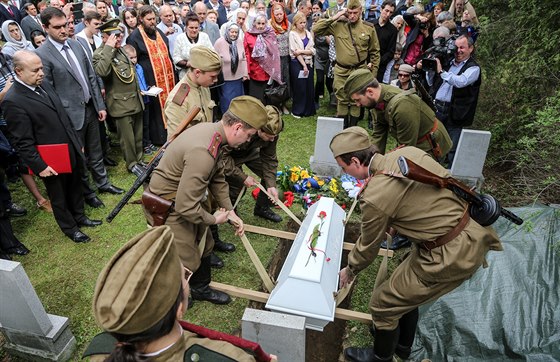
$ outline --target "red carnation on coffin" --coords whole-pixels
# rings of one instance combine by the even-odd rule
[[[320,219],[324,219],[327,215],[325,211],[321,211],[318,216]]]

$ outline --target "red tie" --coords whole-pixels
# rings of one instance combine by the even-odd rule
[[[14,15],[14,13],[10,7],[8,5],[7,9],[11,16],[13,17]]]

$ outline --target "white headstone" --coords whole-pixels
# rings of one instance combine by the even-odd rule
[[[305,317],[254,309],[246,308],[242,320],[242,338],[258,343],[267,353],[276,355],[279,361],[305,362],[305,357],[306,333],[305,326]]]
[[[458,143],[451,170],[452,176],[461,180],[472,186],[480,186],[483,180],[482,173],[491,137],[491,133],[487,131],[474,130],[468,129],[463,129]]]
[[[64,361],[69,360],[76,345],[76,341],[70,330],[68,318],[47,314],[21,264],[16,262],[0,259],[0,330],[5,338],[4,348],[9,353],[30,361],[37,360]]]
[[[344,235],[344,220],[346,215],[343,209],[335,203],[333,198],[324,197],[311,206],[298,232],[278,278],[277,284],[269,297],[266,308],[276,311],[298,315],[306,317],[306,328],[322,331],[329,321],[333,321],[336,307],[334,294],[338,289],[338,274],[340,267]],[[311,244],[314,239],[317,244]]]
[[[317,117],[317,123],[315,141],[314,155],[310,157],[310,168],[315,174],[323,176],[338,176],[341,174],[341,170],[333,156],[329,146],[332,139],[336,134],[343,130],[343,119],[339,118],[323,117]]]

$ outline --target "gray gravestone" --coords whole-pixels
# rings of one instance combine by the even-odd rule
[[[9,261],[0,259],[0,321],[0,329],[5,338],[4,348],[8,353],[22,358],[27,361],[65,361],[69,360],[76,345],[76,341],[70,330],[68,318],[47,314],[21,264],[17,262]]]
[[[306,339],[305,318],[297,316],[286,314],[246,308],[242,320],[242,338],[261,344],[260,345],[266,353],[277,355],[278,361],[305,362],[305,343]]]
[[[317,122],[315,141],[314,155],[310,157],[310,169],[316,174],[322,176],[339,176],[341,173],[341,169],[332,155],[329,145],[333,137],[338,133],[343,130],[343,119],[339,118],[323,117],[318,117]]]
[[[482,173],[491,137],[491,133],[487,131],[474,130],[468,129],[463,129],[458,143],[456,152],[451,169],[452,176],[464,182],[470,186],[475,186],[480,189],[484,180]]]

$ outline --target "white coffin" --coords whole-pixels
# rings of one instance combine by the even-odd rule
[[[334,294],[338,289],[338,273],[340,269],[344,236],[344,219],[346,215],[343,209],[335,203],[334,199],[323,197],[310,208],[299,230],[277,280],[277,284],[269,298],[265,308],[272,310],[306,317],[306,328],[321,331],[334,317],[336,308]],[[320,224],[324,222],[320,229],[321,233],[314,248],[315,256],[311,255],[310,242],[315,226]],[[318,215],[322,212],[327,213],[322,220]]]

